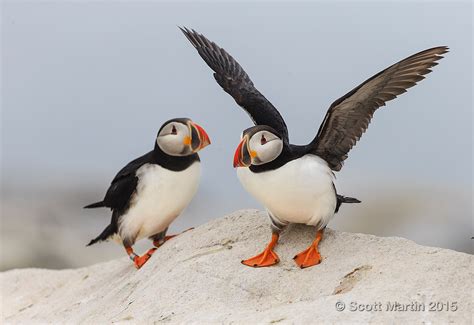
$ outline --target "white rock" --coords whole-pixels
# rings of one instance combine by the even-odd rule
[[[403,238],[381,238],[369,235],[337,232],[327,229],[320,247],[323,260],[320,265],[302,270],[294,264],[292,257],[311,243],[315,229],[302,226],[291,226],[282,236],[276,251],[282,261],[274,267],[255,269],[243,266],[240,261],[262,250],[270,238],[269,222],[262,211],[240,211],[185,233],[163,245],[142,269],[137,271],[128,259],[124,258],[79,269],[58,271],[34,269],[12,270],[1,274],[2,323],[51,322],[83,323],[140,322],[197,322],[201,323],[216,322],[304,323],[327,322],[394,322],[471,323],[473,311],[473,256],[445,249],[423,247]],[[425,311],[387,311],[388,304],[398,303],[421,309],[424,305]],[[376,310],[368,311],[350,311],[356,304]],[[336,311],[336,303],[345,303],[345,311]],[[436,311],[429,311],[434,306]]]

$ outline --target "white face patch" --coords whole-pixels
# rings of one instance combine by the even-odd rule
[[[162,151],[169,155],[174,156],[182,156],[189,155],[191,151],[188,145],[185,144],[185,138],[191,136],[188,126],[182,123],[176,122],[171,122],[164,126],[158,135],[156,142]]]
[[[250,150],[256,153],[256,157],[252,157],[252,165],[259,165],[270,162],[278,157],[282,151],[283,147],[283,141],[278,137],[272,133],[268,131],[260,131],[255,134],[250,138],[248,146]]]

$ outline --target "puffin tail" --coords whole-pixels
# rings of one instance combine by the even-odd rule
[[[352,197],[348,197],[337,194],[337,203],[335,212],[337,213],[342,203],[360,203],[361,201],[357,199]]]
[[[100,235],[90,241],[86,246],[90,246],[98,242],[107,240],[109,237],[116,233],[116,230],[114,226],[115,225],[109,224],[103,231]]]
[[[101,201],[99,202],[93,203],[83,207],[84,209],[88,209],[93,208],[103,207],[105,206],[103,201]]]

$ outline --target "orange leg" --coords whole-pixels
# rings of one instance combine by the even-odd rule
[[[181,233],[173,235],[168,235],[163,238],[165,239],[159,240],[155,240],[153,241],[153,245],[157,248],[164,244],[165,242],[177,236],[178,236],[183,233],[194,229],[194,227],[192,227],[188,229],[181,232]]]
[[[168,235],[170,236],[165,236],[165,238],[160,241],[156,240],[152,241],[155,247],[148,250],[144,255],[140,256],[139,256],[133,251],[132,247],[125,247],[127,253],[132,261],[133,261],[136,268],[139,269],[147,262],[157,249],[159,247],[165,243],[167,241],[172,238],[178,236],[176,235]],[[181,233],[191,230],[195,228],[190,228],[186,230]]]
[[[127,253],[132,261],[133,261],[136,268],[139,269],[146,263],[156,250],[156,248],[152,248],[147,251],[143,256],[138,256],[138,255],[134,253],[132,247],[125,247]]]
[[[279,258],[277,254],[273,250],[277,243],[279,238],[279,233],[273,233],[271,241],[268,245],[263,252],[249,259],[241,261],[242,264],[253,267],[265,267],[273,265],[279,263]]]
[[[318,250],[318,243],[322,240],[323,230],[319,230],[316,235],[316,237],[312,244],[305,250],[296,255],[294,259],[297,265],[301,268],[305,268],[319,264],[321,262],[321,258],[320,254]]]

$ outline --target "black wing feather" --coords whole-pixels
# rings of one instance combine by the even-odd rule
[[[121,169],[114,178],[109,187],[103,200],[85,207],[85,208],[100,207],[110,207],[112,210],[121,211],[128,207],[131,198],[136,189],[138,178],[136,175],[136,171],[142,166],[152,160],[153,151],[152,151],[134,160]]]
[[[232,96],[239,106],[240,106],[249,114],[255,125],[267,125],[275,129],[284,139],[288,141],[288,132],[287,127],[282,117],[276,108],[255,88],[253,83],[245,71],[235,59],[222,48],[202,35],[193,30],[188,30],[186,27],[180,28],[186,37],[196,49],[201,57],[214,72],[214,76],[218,84],[228,93]]]
[[[437,65],[437,61],[443,58],[442,54],[448,52],[448,47],[442,46],[426,50],[413,55],[391,66],[375,75],[336,101],[330,106],[315,138],[308,146],[308,151],[317,155],[326,160],[332,170],[338,171],[342,168],[344,160],[348,157],[348,153],[368,127],[374,112],[388,101],[392,100],[423,79],[426,74],[430,73],[433,66]]]

